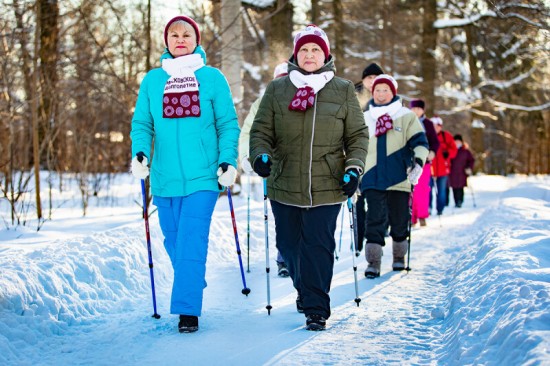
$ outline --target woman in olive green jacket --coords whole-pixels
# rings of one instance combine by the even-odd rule
[[[334,62],[329,50],[329,43],[325,33],[315,25],[310,25],[294,37],[294,53],[289,62],[289,75],[273,80],[268,86],[253,123],[250,135],[250,158],[255,172],[267,179],[268,194],[274,215],[277,240],[277,247],[287,262],[293,283],[298,292],[297,304],[298,310],[306,315],[306,330],[321,330],[325,328],[326,320],[330,315],[330,299],[328,294],[332,278],[334,259],[336,222],[342,202],[353,195],[357,189],[359,178],[363,171],[368,147],[368,133],[352,82],[334,76]]]

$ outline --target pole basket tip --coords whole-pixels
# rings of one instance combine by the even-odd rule
[[[248,294],[252,291],[248,288],[243,288],[241,292],[245,295],[248,296]]]
[[[158,314],[156,313],[151,316],[156,319],[160,319],[162,317]]]
[[[405,270],[408,272],[412,270],[410,267],[406,267]]]
[[[361,301],[361,299],[359,298],[357,298],[353,301],[355,301],[358,307],[359,307],[359,305]]]
[[[272,308],[272,306],[271,305],[267,305],[266,308],[268,312],[268,314],[269,316]]]

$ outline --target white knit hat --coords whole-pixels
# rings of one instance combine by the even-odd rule
[[[273,77],[274,79],[280,77],[284,76],[288,74],[288,64],[287,62],[283,62],[283,63],[277,65],[274,70]]]
[[[395,79],[391,76],[386,74],[381,74],[376,77],[373,82],[371,90],[371,94],[373,92],[376,85],[383,83],[389,86],[394,96],[397,95],[398,85],[398,84]]]
[[[325,59],[328,59],[330,55],[330,44],[328,38],[326,34],[322,29],[317,26],[313,24],[309,24],[306,28],[295,35],[294,40],[294,57],[296,60],[299,49],[305,44],[310,42],[315,43],[320,46],[325,55]]]
[[[435,116],[431,118],[430,119],[434,125],[443,125],[443,122],[441,118],[437,116]]]

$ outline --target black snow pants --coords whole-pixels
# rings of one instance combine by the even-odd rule
[[[302,300],[305,315],[318,314],[328,319],[331,313],[329,293],[333,274],[334,254],[336,244],[334,235],[336,228],[337,218],[341,208],[341,204],[337,204],[310,208],[302,208],[284,204],[271,200],[271,205],[275,220],[275,227],[277,248],[285,259],[293,284]]]

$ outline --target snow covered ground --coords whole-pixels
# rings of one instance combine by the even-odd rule
[[[304,331],[305,316],[296,312],[292,281],[270,274],[272,315],[266,312],[267,299],[263,207],[260,181],[253,183],[250,205],[250,255],[247,249],[247,177],[242,194],[233,197],[249,297],[244,296],[227,197],[219,198],[211,230],[203,313],[198,333],[178,334],[177,315],[168,314],[172,273],[155,212],[150,218],[157,303],[160,319],[154,319],[144,226],[137,203],[141,200],[140,184],[128,175],[119,175],[108,189],[108,195],[93,198],[87,217],[81,217],[76,189],[54,194],[57,200],[52,221],[47,221],[38,232],[24,227],[0,229],[0,365],[437,365],[550,365],[550,177],[478,176],[471,178],[476,206],[468,189],[463,209],[447,208],[441,219],[429,218],[427,227],[412,231],[411,272],[391,272],[391,245],[386,246],[381,278],[369,281],[362,276],[366,265],[363,254],[357,258],[360,306],[356,306],[348,215],[345,211],[341,248],[330,293],[333,313],[324,332]],[[274,226],[270,220],[270,268],[275,268]],[[7,202],[0,200],[1,222],[9,221]],[[340,220],[335,239],[340,240]]]

